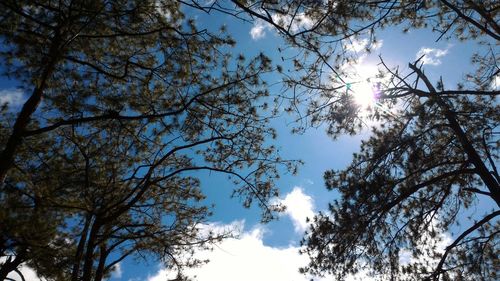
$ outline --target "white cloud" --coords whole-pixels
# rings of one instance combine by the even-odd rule
[[[289,29],[292,33],[299,32],[297,31],[308,29],[312,27],[314,23],[313,23],[312,19],[303,13],[299,13],[295,15],[295,16],[292,21],[292,17],[288,15],[284,15],[274,14],[272,17],[273,21],[281,26],[286,29]]]
[[[114,279],[120,279],[122,276],[123,272],[121,266],[120,262],[119,264],[118,262],[114,267],[112,272],[111,274],[111,278]]]
[[[254,24],[250,31],[250,34],[253,40],[258,40],[264,37],[266,29],[268,28],[264,22],[260,20],[256,20]]]
[[[292,245],[285,247],[273,247],[264,244],[263,240],[266,230],[261,224],[248,231],[243,231],[245,222],[241,220],[228,224],[212,223],[201,227],[202,236],[210,231],[214,233],[222,233],[232,229],[239,237],[225,239],[214,247],[212,251],[208,250],[197,250],[193,257],[200,260],[210,260],[210,262],[198,268],[187,269],[183,274],[201,281],[206,280],[217,280],[221,281],[230,280],[249,281],[260,280],[287,281],[291,280],[300,281],[309,281],[311,277],[300,274],[298,269],[308,264],[308,257],[299,253],[299,247]],[[297,233],[303,233],[307,226],[306,218],[314,217],[314,202],[312,197],[304,193],[302,187],[295,187],[282,198],[277,198],[274,202],[284,204],[287,208],[283,215],[289,216]],[[149,277],[146,281],[156,281],[172,279],[176,278],[176,273],[166,268],[160,268],[157,273]],[[313,279],[319,281],[328,279]]]
[[[299,254],[300,247],[291,245],[279,248],[265,245],[263,241],[263,235],[267,232],[260,224],[249,231],[241,233],[240,239],[232,238],[224,240],[217,245],[212,251],[208,250],[204,250],[195,252],[195,257],[199,259],[210,259],[208,263],[197,268],[186,269],[184,273],[187,277],[201,281],[209,280],[228,281],[236,280],[241,281],[307,281],[311,280],[318,281],[322,281],[333,280],[332,276],[316,277],[299,273],[299,268],[305,266],[309,261],[308,256]],[[160,281],[171,280],[176,277],[176,273],[161,266],[155,274],[148,276],[147,281]],[[368,275],[366,270],[362,270],[353,276],[347,276],[346,281],[369,281],[372,279]],[[241,225],[241,221],[237,221],[226,226],[231,227],[235,225]]]
[[[422,62],[425,64],[432,65],[436,66],[441,64],[442,62],[440,58],[443,57],[448,54],[449,48],[449,47],[445,49],[429,48],[423,47],[417,52],[416,57],[416,59],[422,57]]]
[[[355,53],[364,52],[365,52],[368,47],[371,51],[375,51],[378,50],[382,47],[383,43],[383,40],[379,40],[375,42],[370,42],[369,38],[365,38],[361,39],[353,39],[347,44],[346,48],[347,50]]]
[[[281,15],[275,14],[271,16],[273,21],[273,22],[277,24],[285,29],[289,30],[291,33],[295,33],[301,30],[307,29],[312,27],[314,23],[313,23],[312,19],[303,13],[297,13],[292,21],[292,17],[288,15]],[[257,40],[261,39],[265,37],[267,31],[273,30],[273,26],[270,24],[262,20],[256,20],[253,25],[250,31],[250,34],[253,40]]]
[[[19,270],[20,272],[23,276],[26,281],[43,281],[47,280],[39,277],[33,269],[24,264],[20,266]],[[7,277],[12,279],[13,280],[18,281],[22,281],[22,279],[19,275],[19,274],[15,272],[10,272]],[[6,258],[2,258],[1,257],[0,262],[1,264],[5,259]]]
[[[304,193],[303,189],[299,187],[294,187],[292,191],[285,196],[284,199],[278,200],[278,202],[286,206],[284,214],[289,216],[293,223],[295,232],[302,234],[306,229],[308,225],[307,218],[313,219],[314,213],[314,203],[312,197]]]
[[[305,180],[304,178],[304,182],[308,185],[313,185],[314,183],[315,182],[311,179],[306,178]]]
[[[2,106],[7,103],[9,107],[14,107],[22,105],[25,101],[25,97],[23,91],[19,89],[8,89],[4,90],[0,90],[0,106]]]
[[[496,74],[498,75],[495,75],[490,84],[490,88],[493,90],[500,90],[500,74]]]
[[[291,246],[280,248],[269,246],[264,244],[262,239],[265,232],[264,228],[258,226],[247,232],[242,233],[239,239],[234,238],[226,239],[216,246],[212,251],[204,250],[195,253],[195,257],[199,259],[209,259],[210,262],[198,268],[189,269],[184,272],[186,276],[202,281],[207,280],[230,281],[236,280],[241,281],[256,281],[254,280],[271,281],[306,281],[310,280],[310,276],[306,276],[299,273],[298,269],[307,264],[308,260],[307,256],[298,254],[299,247]],[[146,281],[163,281],[176,276],[169,269],[161,268],[157,273],[149,277]],[[314,279],[319,281],[329,279]]]

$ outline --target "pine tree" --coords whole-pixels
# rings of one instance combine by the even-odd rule
[[[312,126],[326,126],[328,134],[334,138],[347,134],[356,134],[365,127],[365,121],[372,118],[377,124],[370,138],[362,143],[361,150],[346,169],[327,171],[324,176],[327,188],[338,192],[340,198],[331,203],[328,211],[315,217],[303,241],[304,251],[312,260],[302,271],[319,275],[332,274],[340,280],[361,270],[367,270],[382,280],[451,280],[497,280],[499,275],[498,248],[500,192],[500,179],[496,165],[498,161],[499,90],[493,85],[499,74],[497,45],[500,39],[498,1],[441,0],[413,1],[243,1],[233,0],[231,6],[222,1],[212,2],[209,9],[240,16],[243,11],[247,20],[263,22],[282,35],[289,45],[299,49],[300,53],[291,55],[295,73],[284,78],[292,93],[289,111],[299,113],[298,132]],[[355,40],[366,40],[366,52],[378,44],[378,30],[389,27],[407,32],[419,28],[432,28],[436,35],[435,40],[456,39],[477,42],[479,52],[472,57],[473,66],[463,82],[453,86],[439,78],[426,76],[421,59],[410,63],[407,71],[388,66],[381,60],[382,70],[374,87],[378,96],[378,105],[368,115],[354,102],[345,65],[355,65],[357,57],[350,50]],[[488,201],[496,206],[482,217],[465,218],[462,212]],[[460,231],[443,249],[435,248],[445,233],[459,223]],[[404,253],[413,256],[409,263],[400,264],[400,258]]]
[[[17,271],[21,264],[27,263],[42,276],[56,280],[103,280],[123,258],[130,256],[154,258],[164,261],[167,266],[182,268],[200,262],[187,260],[185,265],[177,258],[198,246],[202,247],[227,235],[226,233],[203,235],[199,232],[200,224],[206,221],[211,211],[200,202],[205,196],[200,192],[196,171],[210,171],[228,174],[237,186],[233,194],[242,198],[245,208],[256,201],[263,211],[263,221],[272,218],[275,208],[269,206],[268,199],[278,193],[274,183],[280,168],[293,169],[294,162],[281,160],[267,140],[275,137],[274,129],[268,127],[270,115],[266,113],[269,93],[261,75],[274,70],[265,54],[250,59],[231,57],[229,49],[236,43],[223,31],[198,30],[194,20],[184,16],[179,1],[12,1],[0,2],[1,59],[3,75],[19,82],[20,86],[29,96],[21,108],[3,105],[0,126],[0,253],[0,280]]]

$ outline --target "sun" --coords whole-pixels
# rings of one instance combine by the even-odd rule
[[[351,87],[354,98],[355,103],[363,108],[367,108],[375,104],[377,100],[376,97],[376,90],[373,84],[368,81],[364,81],[357,84],[356,84]]]
[[[353,71],[352,82],[348,83],[348,87],[349,93],[353,96],[355,103],[361,107],[361,109],[367,109],[375,105],[380,94],[379,84],[377,81],[377,75],[379,71],[377,67],[373,65],[360,64],[353,67]]]

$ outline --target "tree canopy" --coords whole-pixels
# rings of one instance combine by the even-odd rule
[[[227,233],[201,233],[200,226],[211,214],[204,204],[197,171],[210,171],[228,174],[237,184],[233,195],[241,197],[246,208],[256,201],[266,222],[280,206],[271,206],[268,200],[279,193],[274,183],[281,169],[294,170],[294,162],[282,160],[268,140],[276,136],[269,123],[274,111],[267,111],[270,93],[264,75],[271,72],[282,75],[289,112],[298,114],[297,132],[313,127],[325,126],[332,139],[345,134],[359,134],[368,119],[376,124],[347,169],[326,171],[325,186],[341,196],[330,204],[329,210],[316,215],[303,241],[303,253],[310,257],[310,263],[301,271],[318,275],[330,274],[339,279],[367,269],[377,279],[494,280],[499,276],[498,249],[500,192],[498,168],[498,89],[491,84],[499,75],[497,47],[500,36],[497,1],[446,0],[316,1],[221,1],[189,0],[169,1],[1,1],[0,5],[0,59],[4,76],[17,81],[29,96],[20,109],[5,104],[1,109],[0,136],[0,280],[26,262],[42,276],[56,280],[103,280],[124,257],[155,258],[179,270],[178,280],[183,278],[181,269],[203,261],[177,259],[181,255],[226,237]],[[351,45],[362,39],[367,53],[377,47],[379,30],[390,27],[408,31],[418,28],[432,28],[438,40],[454,39],[476,42],[480,51],[471,58],[473,66],[461,83],[452,84],[427,74],[421,57],[404,68],[389,66],[381,57],[380,74],[371,82],[377,102],[368,112],[355,102],[347,78],[352,74],[346,67],[359,61]],[[250,59],[230,54],[235,42],[223,27],[219,30],[198,28],[195,21],[184,14],[186,6],[213,15],[227,14],[243,22],[262,23],[274,28],[291,48],[279,50],[291,73],[274,66],[264,53]],[[466,218],[466,211],[489,200],[494,207],[481,217]],[[458,231],[448,242],[446,234]]]
[[[426,1],[230,1],[245,13],[245,19],[265,22],[283,36],[291,46],[298,47],[301,53],[292,57],[294,69],[301,76],[285,76],[285,82],[293,92],[289,110],[299,114],[299,132],[311,126],[326,126],[328,134],[335,138],[345,134],[357,134],[364,129],[368,119],[375,123],[370,138],[362,143],[361,149],[347,169],[327,171],[324,176],[327,188],[338,192],[340,199],[332,201],[328,210],[315,217],[303,241],[304,253],[311,257],[310,264],[301,271],[321,275],[333,274],[338,280],[360,271],[368,271],[381,280],[419,279],[446,280],[498,280],[498,244],[500,205],[500,179],[496,165],[498,161],[498,89],[494,82],[499,76],[497,44],[500,37],[498,10],[500,6],[494,1],[442,0]],[[352,86],[346,78],[353,74],[344,66],[358,63],[357,53],[352,51],[355,40],[366,40],[365,51],[369,52],[377,46],[379,30],[390,27],[405,32],[419,28],[433,29],[436,41],[450,39],[467,40],[477,43],[478,52],[471,57],[472,67],[464,70],[464,79],[457,84],[426,75],[422,57],[403,68],[388,66],[381,57],[380,75],[372,78],[372,89],[377,101],[368,113],[354,100]],[[493,206],[481,217],[467,217],[466,212],[489,201]],[[215,1],[207,8],[240,16],[222,1]],[[450,241],[444,241],[449,232],[455,232]],[[411,258],[407,261],[402,257],[409,254]],[[304,113],[304,103],[309,106]]]
[[[371,137],[362,143],[361,149],[347,169],[327,171],[324,176],[327,188],[338,191],[341,197],[330,204],[328,213],[323,213],[314,218],[309,234],[304,239],[305,251],[312,259],[306,271],[322,274],[330,271],[340,278],[368,267],[381,279],[411,280],[428,278],[438,280],[457,278],[461,280],[495,280],[498,275],[498,207],[491,209],[483,218],[469,221],[463,216],[464,211],[490,198],[497,207],[500,202],[495,150],[498,144],[498,139],[494,130],[498,125],[498,106],[494,100],[499,91],[486,91],[450,90],[433,86],[421,68],[414,64],[410,64],[411,74],[392,73],[392,77],[387,84],[382,85],[381,104],[397,101],[400,108],[396,111],[380,113],[381,126],[373,129]],[[458,224],[461,230],[450,242],[443,241],[445,232],[454,231]],[[400,256],[404,253],[411,253],[412,261],[403,261]],[[425,90],[418,87],[419,82],[425,85]],[[440,242],[447,243],[444,247],[438,247]]]
[[[4,279],[26,262],[41,276],[56,280],[103,280],[118,262],[129,256],[161,260],[169,267],[197,265],[200,261],[177,259],[196,248],[225,237],[228,233],[202,234],[199,230],[210,214],[210,209],[201,202],[203,198],[195,172],[203,170],[227,174],[235,183],[234,195],[241,198],[246,208],[256,201],[262,210],[262,220],[270,220],[275,210],[267,201],[278,193],[274,183],[280,169],[293,170],[294,162],[281,160],[267,140],[275,137],[275,131],[268,126],[271,115],[266,113],[269,92],[260,75],[274,70],[264,54],[248,59],[243,56],[231,56],[230,51],[235,42],[223,29],[218,31],[198,30],[194,21],[183,14],[180,3],[175,1],[2,1],[0,5],[1,59],[3,75],[17,81],[29,97],[20,108],[3,104],[0,128],[0,258],[0,280]]]
[[[380,280],[414,280],[419,279],[448,280],[453,278],[463,280],[494,280],[498,278],[500,179],[496,165],[498,161],[498,88],[491,87],[499,72],[495,47],[499,38],[497,6],[492,2],[460,1],[291,1],[286,5],[264,2],[259,6],[247,5],[245,9],[254,9],[250,14],[269,22],[288,38],[291,45],[304,48],[306,56],[313,56],[317,60],[303,60],[296,63],[296,70],[306,73],[299,79],[286,80],[295,92],[291,109],[304,102],[310,103],[307,112],[299,117],[306,126],[326,126],[328,134],[335,138],[344,134],[358,134],[364,127],[367,120],[375,122],[370,138],[362,143],[361,150],[346,169],[327,171],[324,176],[327,188],[338,192],[341,198],[330,203],[328,211],[316,215],[303,241],[304,251],[312,259],[302,272],[320,275],[330,274],[339,279],[365,270]],[[388,66],[381,57],[380,74],[372,80],[372,89],[377,101],[368,113],[355,102],[350,85],[344,81],[349,74],[342,66],[356,63],[356,55],[348,51],[352,39],[367,39],[367,52],[375,45],[379,29],[397,25],[404,31],[416,28],[432,27],[437,33],[436,40],[448,37],[476,41],[480,51],[471,58],[474,66],[460,83],[451,86],[440,78],[426,76],[422,58],[409,64],[407,70]],[[483,217],[466,217],[467,210],[489,200],[493,205]],[[300,29],[293,29],[293,21],[299,21],[299,14],[309,22]],[[277,20],[276,14],[282,13],[288,21]],[[450,241],[444,241],[448,232],[455,232]]]

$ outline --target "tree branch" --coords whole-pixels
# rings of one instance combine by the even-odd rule
[[[480,30],[484,32],[498,41],[500,40],[500,35],[497,34],[488,29],[484,26],[482,25],[472,18],[466,15],[455,6],[448,1],[446,0],[440,0],[440,1],[451,9],[459,16],[466,21],[470,23],[476,27]]]
[[[259,72],[245,76],[239,79],[228,82],[212,88],[197,94],[192,97],[178,109],[162,113],[150,114],[145,114],[133,116],[129,116],[121,115],[117,112],[112,112],[101,115],[88,117],[70,119],[59,121],[49,126],[33,130],[23,132],[23,136],[31,136],[36,135],[50,131],[66,125],[72,125],[96,121],[115,120],[122,120],[127,121],[147,119],[154,119],[177,115],[183,112],[199,98],[208,94],[247,80],[259,75]]]
[[[442,268],[447,257],[453,248],[455,248],[459,243],[462,240],[467,236],[480,227],[495,217],[499,215],[500,215],[500,210],[498,210],[488,215],[481,220],[477,222],[472,226],[461,234],[453,243],[446,247],[445,251],[441,257],[441,258],[437,266],[432,275],[426,278],[427,280],[431,280],[432,279],[437,280],[439,279],[439,275],[443,273],[444,272]]]
[[[446,102],[441,99],[436,90],[425,74],[414,64],[409,63],[409,66],[423,81],[430,92],[430,98],[434,100],[443,111],[444,116],[448,120],[449,124],[463,148],[469,159],[476,169],[479,175],[489,190],[493,199],[494,199],[498,206],[500,206],[500,187],[498,182],[489,171],[485,164],[461,127],[457,120],[455,115],[451,110]]]

